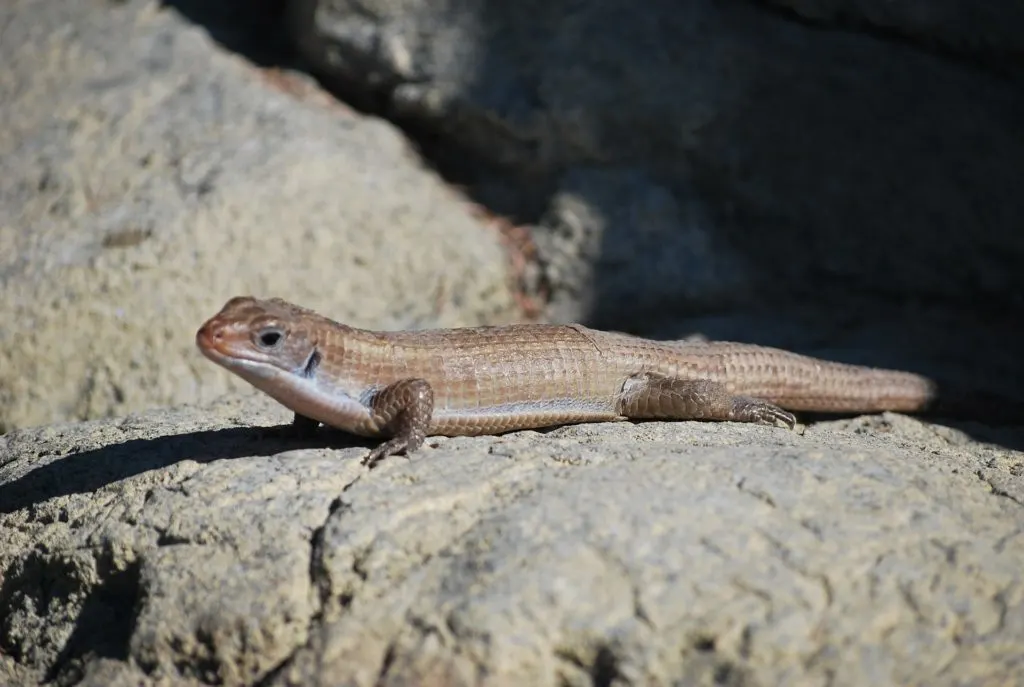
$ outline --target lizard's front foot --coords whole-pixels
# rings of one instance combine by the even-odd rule
[[[385,457],[403,452],[407,455],[420,447],[425,440],[430,423],[433,407],[433,392],[429,384],[423,379],[411,378],[401,380],[386,387],[376,394],[371,403],[371,409],[380,426],[385,428],[387,433],[392,433],[393,437],[372,450],[363,460],[363,464],[371,468],[379,461]]]
[[[408,439],[403,437],[395,437],[381,444],[370,451],[362,461],[362,465],[367,466],[372,469],[379,461],[387,457],[404,453],[408,456],[409,453],[417,447],[410,447],[410,443]]]

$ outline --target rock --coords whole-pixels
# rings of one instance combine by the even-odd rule
[[[0,80],[0,285],[0,430],[65,420],[120,415],[142,408],[209,400],[242,386],[201,358],[192,342],[197,327],[234,295],[281,296],[351,322],[394,328],[505,322],[516,314],[508,284],[507,260],[496,233],[474,217],[470,207],[423,165],[397,128],[331,101],[305,77],[260,69],[221,49],[205,31],[156,1],[94,4],[49,1],[6,4],[0,11],[5,30],[0,52],[5,74]]]
[[[814,424],[801,433],[766,427],[705,423],[614,423],[478,438],[433,439],[410,459],[393,456],[369,471],[358,463],[367,448],[331,431],[308,443],[284,442],[258,428],[288,421],[284,410],[259,397],[194,408],[154,411],[126,418],[18,431],[0,438],[0,650],[31,676],[94,684],[355,685],[486,684],[974,684],[998,682],[1022,671],[1018,647],[1024,642],[1023,453],[998,446],[1024,445],[1024,433],[971,426],[948,428],[892,414]]]
[[[798,319],[794,307],[816,306],[824,323],[847,311],[888,303],[941,304],[952,310],[972,310],[979,302],[1020,314],[1024,305],[1024,235],[1018,228],[1024,212],[1024,140],[1018,134],[1024,111],[1019,62],[1024,16],[1019,5],[981,6],[963,0],[884,2],[869,0],[821,2],[725,3],[703,0],[436,3],[423,0],[293,0],[288,6],[293,39],[319,74],[383,102],[382,111],[430,131],[486,170],[498,169],[522,189],[516,211],[535,213],[535,236],[557,319],[581,319],[598,326],[644,329],[659,317],[769,309],[781,319]],[[844,19],[857,30],[826,31],[777,10],[780,5],[831,24]],[[991,46],[1001,69],[977,67],[973,47]],[[498,181],[477,181],[476,194],[497,199]],[[934,44],[960,47],[961,60],[935,54]]]

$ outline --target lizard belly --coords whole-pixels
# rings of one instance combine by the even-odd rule
[[[609,398],[596,399],[557,398],[546,400],[537,400],[514,402],[485,406],[455,408],[435,407],[429,433],[448,436],[493,434],[516,430],[541,428],[574,423],[616,421],[626,419],[615,412],[614,401]]]

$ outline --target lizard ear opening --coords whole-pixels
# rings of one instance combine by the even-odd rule
[[[255,333],[254,338],[255,343],[260,347],[266,349],[272,349],[281,345],[285,338],[285,333],[282,329],[275,327],[266,327]]]

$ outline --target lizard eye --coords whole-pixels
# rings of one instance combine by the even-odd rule
[[[265,348],[274,348],[284,340],[285,336],[282,330],[275,328],[267,328],[260,331],[257,336],[256,340],[259,346]]]

